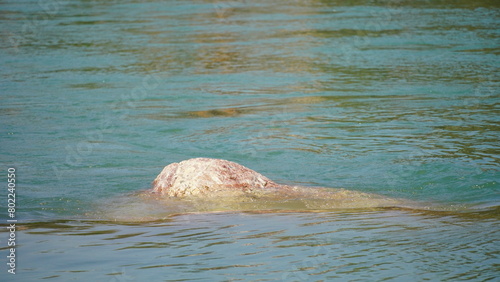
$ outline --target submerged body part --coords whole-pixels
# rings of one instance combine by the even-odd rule
[[[338,208],[352,208],[385,207],[400,205],[403,201],[372,194],[333,188],[295,186],[279,184],[273,181],[259,173],[237,163],[221,159],[201,158],[194,158],[166,166],[153,182],[152,189],[148,190],[147,194],[164,200],[170,204],[174,201],[184,200],[191,205],[198,211],[231,210],[264,210],[268,209],[293,210],[326,210]]]

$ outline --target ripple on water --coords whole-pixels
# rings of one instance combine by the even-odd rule
[[[30,268],[21,268],[19,272],[26,277],[38,277],[40,268],[44,268],[46,273],[66,279],[77,277],[90,277],[101,274],[133,277],[137,279],[153,279],[159,275],[170,281],[181,279],[194,280],[201,279],[218,280],[225,279],[302,281],[319,280],[371,279],[380,280],[388,279],[433,280],[477,279],[482,280],[492,279],[497,275],[496,263],[498,256],[498,208],[490,210],[473,212],[442,212],[389,209],[369,210],[340,210],[332,212],[304,213],[213,213],[176,215],[161,221],[119,224],[108,221],[61,221],[28,223],[21,232],[24,241],[21,256],[28,257],[32,255],[41,256],[53,262],[50,269],[41,261],[31,263]],[[99,257],[94,256],[99,250]]]

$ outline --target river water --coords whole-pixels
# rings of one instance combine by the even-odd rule
[[[131,0],[25,1],[0,0],[0,143],[1,169],[16,168],[16,275],[8,274],[8,228],[0,232],[1,281],[352,281],[495,280],[499,277],[500,81],[500,5],[498,1],[311,1],[135,1]],[[190,209],[177,202],[167,208],[139,199],[136,192],[146,189],[165,165],[195,157],[214,157],[238,162],[280,183],[304,186],[336,187],[406,200],[412,205],[373,208],[362,203],[353,208],[302,211],[287,207],[264,211],[258,207],[240,210]],[[7,227],[7,177],[3,179],[1,225]]]

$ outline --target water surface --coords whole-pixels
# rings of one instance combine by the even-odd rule
[[[498,232],[500,111],[499,106],[499,4],[495,1],[260,1],[44,1],[0,1],[0,131],[0,160],[5,173],[8,167],[17,168],[18,275],[5,277],[16,281],[67,280],[236,281],[457,280],[493,281],[498,275]],[[216,157],[238,162],[282,184],[342,188],[420,203],[412,208],[356,208],[303,213],[274,211],[261,214],[258,207],[244,211],[193,210],[180,208],[174,213],[134,199],[135,192],[146,189],[164,165],[195,157]],[[1,255],[7,254],[7,245],[1,244]],[[3,225],[8,212],[0,212]]]

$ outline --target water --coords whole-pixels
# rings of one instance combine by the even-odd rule
[[[228,281],[465,280],[486,281],[498,278],[499,198],[499,4],[495,1],[298,1],[217,1],[53,1],[0,1],[0,77],[0,154],[3,171],[15,166],[17,183],[17,275],[7,274],[7,232],[1,233],[2,281],[67,280],[130,281]],[[258,209],[231,212],[167,213],[160,207],[135,199],[134,192],[145,189],[166,164],[200,156],[226,159],[243,164],[282,184],[311,186],[338,187],[416,202],[414,207],[341,209],[318,212],[264,212]],[[4,226],[8,217],[5,200],[0,215]]]
[[[30,266],[20,271],[25,279],[81,280],[92,276],[101,281],[137,281],[141,280],[164,281],[272,281],[393,280],[397,281],[432,280],[493,280],[498,272],[498,233],[498,220],[493,213],[454,214],[450,213],[422,213],[390,211],[352,211],[312,214],[297,213],[257,214],[248,213],[184,215],[164,221],[144,224],[135,224],[86,221],[56,221],[49,223],[32,223],[19,239],[31,247],[21,245],[19,255]]]

